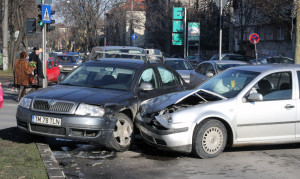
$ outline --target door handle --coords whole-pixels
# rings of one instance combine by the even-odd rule
[[[296,107],[293,105],[288,104],[285,106],[286,109],[290,109]]]

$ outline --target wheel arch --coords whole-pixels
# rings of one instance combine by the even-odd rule
[[[233,131],[230,125],[227,121],[222,118],[218,117],[208,117],[204,119],[196,124],[193,134],[194,136],[195,134],[196,128],[201,126],[206,122],[210,120],[217,120],[221,122],[225,127],[227,132],[227,141],[226,146],[232,146],[233,144]]]

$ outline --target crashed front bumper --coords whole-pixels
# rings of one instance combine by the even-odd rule
[[[164,130],[155,129],[150,125],[144,121],[142,117],[138,114],[136,118],[137,120],[135,121],[137,128],[138,128],[143,139],[147,142],[158,147],[158,148],[181,152],[186,152],[188,153],[192,151],[192,142],[191,144],[192,129],[194,125],[191,123],[187,125],[184,125],[187,127],[177,128],[172,128]]]
[[[92,117],[71,115],[61,114],[57,114],[42,112],[33,111],[19,106],[18,107],[16,115],[17,123],[18,128],[29,133],[39,135],[53,137],[68,139],[87,142],[91,142],[103,145],[107,144],[110,140],[112,134],[117,120],[115,119],[110,119],[103,117]],[[36,123],[32,122],[32,115],[49,117],[56,118],[61,118],[61,124],[62,125],[58,126]]]

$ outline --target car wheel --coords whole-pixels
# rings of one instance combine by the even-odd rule
[[[115,128],[111,137],[110,142],[105,146],[116,151],[123,151],[128,150],[130,146],[133,141],[134,135],[133,128],[134,130],[133,124],[130,118],[126,115],[122,113],[118,113],[120,114],[115,115],[115,117],[117,120],[115,127]]]
[[[193,138],[193,152],[197,157],[204,158],[212,158],[217,156],[224,150],[227,140],[227,131],[223,123],[217,120],[209,120],[203,124],[196,127],[195,132]]]

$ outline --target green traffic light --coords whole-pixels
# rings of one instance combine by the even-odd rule
[[[43,26],[44,23],[41,21],[39,22],[39,26]]]

